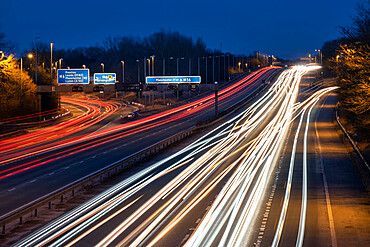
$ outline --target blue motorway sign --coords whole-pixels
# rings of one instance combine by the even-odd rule
[[[112,84],[116,83],[116,74],[114,73],[94,73],[94,84]]]
[[[149,76],[151,77],[146,77],[146,83],[149,84],[172,84],[191,83],[200,83],[201,81],[201,77],[199,76],[156,76]]]
[[[58,75],[58,84],[89,84],[89,69],[58,69],[57,73]]]

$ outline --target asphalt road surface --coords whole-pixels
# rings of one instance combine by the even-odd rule
[[[42,196],[106,166],[173,135],[194,126],[197,122],[210,118],[214,113],[214,95],[212,94],[206,97],[176,108],[146,118],[123,124],[114,128],[103,129],[83,136],[75,137],[55,143],[46,150],[33,154],[28,152],[27,157],[3,164],[0,168],[0,199],[4,202],[0,206],[0,216],[24,204]],[[219,92],[219,105],[220,111],[226,109],[256,92],[261,85],[263,79],[268,79],[278,69],[274,68],[266,68],[242,78]]]

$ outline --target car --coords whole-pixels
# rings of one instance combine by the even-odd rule
[[[119,117],[123,120],[130,120],[135,119],[139,117],[139,113],[135,112],[132,112],[127,115],[122,115]]]

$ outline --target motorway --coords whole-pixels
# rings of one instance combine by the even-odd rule
[[[58,246],[85,246],[89,245],[106,246],[169,246],[174,245],[197,246],[232,246],[271,245],[289,246],[293,245],[302,246],[305,230],[307,207],[307,163],[312,161],[307,156],[307,146],[308,124],[312,110],[320,99],[336,87],[330,87],[310,92],[300,87],[302,76],[317,67],[295,67],[284,71],[266,93],[246,109],[237,112],[227,121],[182,150],[134,174],[88,202],[57,219],[18,243],[19,246],[39,245]],[[277,186],[275,176],[280,159],[280,153],[283,160],[288,156],[288,160],[278,173],[288,178],[286,185]],[[275,200],[269,191],[271,185],[284,199],[283,203],[272,206]],[[270,212],[273,206],[278,224],[271,224]],[[301,179],[291,181],[295,176],[303,175]],[[265,238],[263,232],[269,227],[271,228]],[[259,227],[261,220],[264,227]],[[267,197],[270,201],[263,203]],[[292,210],[290,202],[294,201]],[[288,138],[291,134],[295,138]]]
[[[0,204],[0,216],[24,204],[61,187],[132,154],[146,147],[193,126],[198,122],[212,117],[214,113],[214,94],[201,98],[189,103],[149,117],[126,123],[110,128],[105,128],[91,133],[59,139],[51,143],[43,142],[34,146],[35,150],[24,153],[20,156],[0,157],[3,163],[0,167],[0,200],[5,203]],[[278,68],[264,68],[240,79],[233,84],[219,91],[219,105],[220,111],[224,110],[254,93],[261,85],[262,80],[268,79]]]
[[[117,111],[128,106],[124,104],[104,101],[101,101],[95,98],[62,96],[61,100],[62,104],[66,106],[72,114],[73,116],[65,121],[63,121],[35,130],[31,130],[26,134],[3,140],[0,143],[0,166],[18,160],[26,158],[32,155],[36,155],[43,152],[49,148],[57,145],[56,142],[63,140],[67,137],[82,135],[88,128],[88,131],[93,131],[93,127],[103,123],[105,119],[110,117]]]

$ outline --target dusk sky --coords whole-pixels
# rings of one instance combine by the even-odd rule
[[[117,0],[91,0],[87,1],[79,0],[52,1],[48,0],[0,0],[0,24],[7,37],[18,44],[18,52],[30,47],[36,36],[40,37],[40,42],[55,42],[55,48],[70,48],[100,44],[102,40],[110,36],[139,36],[144,37],[161,29],[176,31],[193,38],[202,37],[209,48],[220,48],[222,42],[222,51],[240,54],[247,54],[254,51],[270,54],[285,58],[294,58],[312,53],[316,49],[320,49],[325,41],[338,38],[340,34],[337,27],[341,25],[346,26],[351,23],[351,16],[355,14],[356,4],[362,0],[314,0],[308,1],[286,0],[243,1],[231,0],[226,1],[214,0],[189,0],[185,1],[165,0],[150,1],[146,0],[135,1]]]

